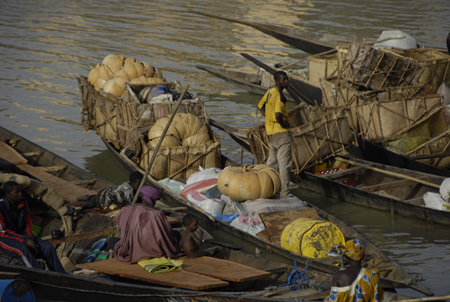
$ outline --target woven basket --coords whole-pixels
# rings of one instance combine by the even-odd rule
[[[374,102],[356,106],[355,110],[359,127],[360,135],[370,141],[378,142],[395,140],[410,136],[422,136],[429,137],[441,134],[447,129],[443,114],[442,95],[433,95],[409,100],[405,99],[385,102]]]
[[[323,94],[322,104],[325,106],[354,106],[371,102],[380,102],[402,98],[411,98],[420,96],[423,92],[424,88],[423,84],[395,87],[373,90],[361,89],[361,86],[350,83],[344,79],[336,77],[330,78],[322,78],[320,84]]]
[[[349,119],[349,111],[345,108],[335,108],[324,114],[320,114],[320,107],[316,112],[320,117],[311,122],[291,129],[292,143],[292,156],[295,166],[294,172],[298,174],[305,169],[330,157],[350,146],[356,144],[356,137],[350,126]],[[269,154],[269,140],[266,133],[264,124],[248,130],[247,134],[253,154],[257,163],[262,164],[266,162]]]
[[[428,141],[411,151],[405,154],[409,157],[414,157],[422,155],[428,155],[450,153],[450,130],[447,131],[436,137]],[[417,160],[433,166],[440,167],[438,168],[446,169],[450,168],[450,156],[431,157],[427,159],[417,159]]]
[[[405,57],[415,61],[419,64],[424,67],[424,71],[420,75],[418,82],[424,85],[430,85],[429,93],[434,94],[443,82],[449,85],[450,77],[450,56],[447,52],[443,52],[432,48],[420,48],[416,49],[406,49],[408,50],[392,49],[386,50],[387,52],[391,52],[397,55]]]
[[[386,52],[380,49],[375,49],[362,43],[356,42],[352,42],[349,46],[348,55],[347,59],[343,67],[340,71],[339,77],[343,78],[352,83],[357,84],[372,89],[379,89],[393,87],[413,85],[419,83],[419,79],[425,68],[416,61],[390,52]]]

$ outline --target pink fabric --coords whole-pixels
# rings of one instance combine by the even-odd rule
[[[121,230],[121,240],[114,246],[114,255],[117,260],[128,264],[135,263],[149,258],[162,257],[173,259],[177,258],[183,254],[180,250],[178,241],[174,235],[173,230],[165,215],[162,211],[152,208],[146,207],[140,203],[125,207],[121,210],[115,219]]]
[[[164,196],[164,192],[161,191],[153,187],[149,186],[143,186],[141,189],[141,194],[143,195],[143,199],[153,206],[155,205],[155,201],[160,199]]]
[[[205,193],[208,189],[212,188],[217,185],[217,178],[214,178],[210,179],[204,180],[197,182],[188,185],[187,184],[181,192],[182,197],[186,197],[188,193],[192,191],[193,190],[201,193]]]

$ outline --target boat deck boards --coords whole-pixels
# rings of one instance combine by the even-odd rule
[[[226,260],[204,256],[197,258],[188,258],[184,257],[177,259],[183,261],[183,269],[195,273],[206,275],[211,277],[228,281],[241,282],[259,279],[270,276],[270,273],[262,270],[257,269],[241,264]]]
[[[76,202],[78,196],[87,195],[96,195],[98,192],[91,190],[78,186],[75,184],[67,181],[51,174],[42,169],[27,164],[27,160],[21,155],[13,148],[7,144],[0,141],[0,151],[1,157],[13,163],[23,170],[36,177],[42,181],[46,186],[52,188],[60,195],[69,203]]]
[[[228,285],[229,283],[225,281],[187,270],[183,264],[183,269],[166,273],[154,274],[150,273],[138,264],[128,264],[122,263],[113,258],[111,259],[102,261],[98,261],[84,264],[78,264],[77,267],[85,269],[89,269],[112,275],[117,275],[128,278],[147,282],[160,285],[176,287],[194,290],[203,290],[222,287]],[[210,266],[208,270],[212,271],[217,268]],[[190,263],[190,267],[195,266],[195,261]]]

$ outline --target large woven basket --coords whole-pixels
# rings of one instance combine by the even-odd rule
[[[299,173],[313,165],[321,162],[350,146],[356,144],[356,137],[349,122],[349,112],[347,108],[335,108],[324,114],[321,114],[318,108],[316,113],[319,117],[313,121],[291,129],[292,143],[292,156],[294,163],[294,173]],[[266,162],[268,157],[270,143],[263,124],[248,130],[247,134],[253,154],[258,164],[262,164]]]
[[[325,106],[354,106],[371,102],[380,102],[402,98],[411,98],[420,96],[423,93],[424,85],[420,84],[408,86],[393,87],[374,90],[361,89],[361,86],[350,83],[344,79],[336,77],[330,78],[322,78],[320,84],[323,94],[322,104]]]
[[[339,75],[341,77],[352,83],[357,84],[372,89],[379,89],[393,87],[413,85],[419,83],[419,79],[425,68],[416,61],[393,53],[384,51],[380,49],[376,49],[365,44],[357,42],[352,42],[349,46],[348,55],[347,59]]]
[[[410,136],[418,136],[431,137],[443,133],[447,129],[443,114],[442,95],[433,95],[420,98],[411,99],[409,100],[405,99],[383,102],[373,102],[356,106],[355,110],[361,136],[370,141],[378,142],[383,141],[390,141]]]
[[[444,52],[431,48],[420,48],[416,49],[409,49],[405,50],[395,49],[390,49],[385,51],[411,59],[424,67],[423,71],[418,78],[418,82],[424,85],[429,85],[430,87],[428,92],[433,95],[443,82],[449,85],[450,79],[450,55],[448,55],[447,50]]]

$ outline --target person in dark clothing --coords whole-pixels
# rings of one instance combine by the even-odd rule
[[[105,189],[98,192],[97,195],[86,195],[76,198],[80,201],[87,201],[79,207],[82,209],[91,208],[105,209],[109,207],[110,205],[114,205],[120,207],[131,205],[137,190],[143,177],[141,173],[137,171],[133,171],[129,176],[129,181],[122,184],[118,186]],[[138,198],[138,203],[142,202],[141,195]]]
[[[21,259],[24,265],[31,268],[42,269],[37,259],[43,259],[50,270],[58,272],[65,273],[65,271],[59,260],[53,247],[51,244],[39,238],[34,236],[31,230],[31,224],[32,220],[30,214],[27,203],[22,196],[20,185],[12,181],[4,183],[2,189],[4,193],[4,197],[0,199],[0,251],[12,258],[17,258]]]

